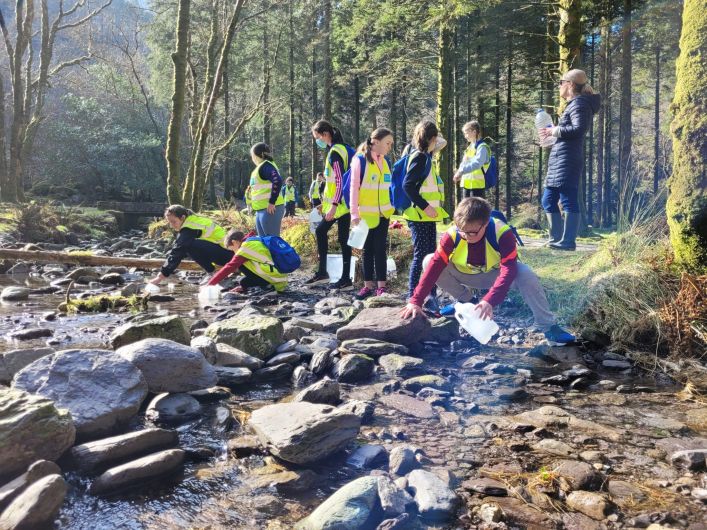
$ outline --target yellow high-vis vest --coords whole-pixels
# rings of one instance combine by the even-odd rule
[[[250,190],[251,206],[254,211],[262,210],[267,208],[272,191],[272,183],[270,180],[262,179],[259,174],[260,167],[267,162],[271,163],[279,173],[279,171],[274,162],[265,160],[257,165],[251,174],[250,183]],[[275,206],[284,204],[284,199],[280,193],[276,199]]]
[[[342,144],[334,144],[327,155],[324,173],[326,183],[322,198],[322,205],[323,203],[322,213],[326,214],[333,204],[333,200],[336,195],[336,178],[331,163],[331,155],[334,151],[342,158],[344,165],[342,169],[342,188],[343,186],[343,175],[347,170],[349,166],[348,153],[346,147]],[[346,205],[344,197],[342,196],[339,204],[337,205],[334,217],[338,218],[350,212]]]
[[[475,144],[470,144],[465,151],[465,155],[467,159],[473,158],[476,154],[478,148],[485,147],[489,153],[489,162],[483,165],[483,170],[480,168],[471,172],[462,174],[460,186],[465,189],[485,189],[486,186],[484,173],[487,172],[490,166],[490,150],[487,144],[482,142],[477,145]]]
[[[491,270],[500,268],[501,258],[500,252],[493,247],[489,241],[488,237],[484,236],[485,246],[485,266],[473,266],[468,264],[468,244],[466,240],[460,236],[458,244],[450,255],[449,260],[459,272],[466,274],[477,274],[491,271]],[[510,229],[508,225],[497,219],[492,217],[485,231],[495,230],[495,236],[497,242],[502,235]],[[447,231],[451,238],[456,241],[458,230],[456,226],[452,225]]]
[[[415,221],[428,221],[435,222],[443,220],[450,215],[441,207],[444,200],[444,184],[438,174],[436,164],[432,161],[429,173],[423,182],[419,190],[421,197],[437,210],[437,217],[433,218],[428,216],[419,208],[413,204],[403,212],[403,216],[406,220]],[[423,156],[422,152],[415,156]],[[410,164],[412,157],[410,157],[408,164]]]
[[[198,238],[217,244],[223,247],[224,245],[223,241],[226,235],[226,230],[218,225],[212,220],[208,218],[194,214],[186,217],[186,218],[181,228],[187,228],[200,230],[201,234]]]
[[[382,163],[380,168],[375,162],[368,162],[364,156],[362,156],[361,167],[364,174],[360,187],[358,204],[360,217],[365,221],[369,228],[375,228],[379,223],[381,217],[390,218],[395,210],[390,201],[390,188],[392,180],[392,174],[385,158],[381,158]]]
[[[288,202],[294,202],[295,200],[295,187],[293,186],[287,186],[286,184],[285,189],[285,201]]]
[[[249,238],[242,243],[235,255],[247,258],[242,266],[249,270],[269,283],[279,292],[284,290],[287,285],[287,275],[280,272],[275,266],[269,249],[260,240]]]

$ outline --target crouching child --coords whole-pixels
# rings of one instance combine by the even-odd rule
[[[523,299],[532,311],[536,326],[543,332],[550,345],[562,345],[575,341],[574,336],[557,325],[555,316],[551,311],[543,288],[537,276],[528,265],[519,261],[515,236],[509,225],[491,216],[491,206],[486,200],[476,197],[461,200],[454,213],[454,222],[440,240],[435,252],[426,257],[424,270],[420,281],[401,314],[404,319],[422,313],[422,303],[436,285],[460,302],[471,302],[474,289],[488,289],[487,293],[479,303],[476,310],[482,319],[493,319],[493,309],[503,301],[512,286],[518,289]]]
[[[229,276],[240,272],[243,276],[238,285],[230,292],[241,293],[246,293],[249,287],[257,287],[266,288],[272,286],[276,291],[281,292],[287,287],[287,275],[281,272],[275,267],[273,259],[269,249],[259,238],[255,237],[253,231],[246,235],[237,230],[231,230],[226,236],[224,240],[225,247],[234,253],[234,257],[211,278],[208,285],[216,285]]]

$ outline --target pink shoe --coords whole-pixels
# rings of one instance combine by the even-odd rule
[[[387,294],[387,292],[388,292],[386,287],[378,287],[375,292],[375,296],[379,296]]]
[[[356,299],[361,300],[365,299],[373,295],[374,293],[373,289],[364,286],[355,296]]]

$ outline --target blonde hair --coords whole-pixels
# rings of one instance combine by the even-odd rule
[[[465,133],[471,131],[475,131],[477,133],[477,137],[481,138],[481,132],[480,123],[476,120],[472,120],[467,122],[463,125],[462,131]]]

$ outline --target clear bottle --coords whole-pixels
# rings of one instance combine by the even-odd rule
[[[535,128],[539,131],[545,128],[552,128],[553,124],[552,117],[542,108],[537,110],[535,121]],[[553,136],[550,136],[544,139],[538,135],[541,147],[550,147],[556,142],[557,138]]]
[[[149,283],[147,283],[144,289],[144,290],[147,294],[154,295],[160,293],[160,287],[157,285]]]
[[[351,230],[348,241],[348,245],[352,248],[359,249],[363,249],[369,230],[369,228],[365,220],[361,219],[358,224]]]
[[[309,216],[310,232],[314,234],[319,223],[324,219],[317,208],[315,208],[310,212]]]
[[[198,297],[200,302],[206,304],[216,302],[219,300],[221,289],[219,286],[213,285],[212,286],[206,285],[201,288],[199,292]]]
[[[471,303],[456,303],[454,307],[455,311],[455,317],[464,329],[481,344],[487,344],[493,335],[499,331],[499,327],[495,321],[491,320],[482,320],[478,314],[476,305]]]

